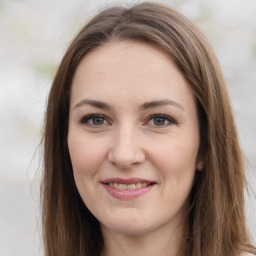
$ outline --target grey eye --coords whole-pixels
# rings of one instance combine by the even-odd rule
[[[166,124],[166,122],[169,122],[164,118],[160,117],[156,117],[153,119],[154,125],[158,126],[162,126]]]
[[[103,117],[97,116],[99,117],[95,117],[91,118],[91,121],[93,125],[103,125],[105,120]]]
[[[169,125],[177,123],[171,118],[172,117],[163,114],[156,114],[151,116],[148,122],[149,125],[157,127],[165,127]]]
[[[101,115],[97,115],[93,114],[88,116],[87,116],[81,119],[83,120],[79,121],[83,124],[93,127],[94,126],[102,126],[108,123],[105,117]]]

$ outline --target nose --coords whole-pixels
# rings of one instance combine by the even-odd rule
[[[122,169],[128,169],[143,162],[145,159],[145,153],[143,149],[140,144],[139,134],[131,127],[126,126],[126,127],[121,128],[114,134],[111,147],[108,154],[108,160],[113,164],[119,168]]]

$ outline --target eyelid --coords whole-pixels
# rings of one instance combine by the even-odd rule
[[[164,128],[171,125],[176,124],[177,124],[177,121],[173,118],[168,115],[164,114],[160,114],[161,113],[157,114],[154,114],[149,116],[146,122],[147,123],[154,118],[162,118],[168,121],[169,123],[166,125],[159,126],[155,125],[154,126],[154,127],[159,128]]]
[[[93,114],[89,114],[82,117],[78,122],[89,127],[94,128],[102,128],[102,127],[107,125],[111,125],[111,123],[109,120],[109,118],[102,114],[98,114],[97,113]],[[146,125],[154,118],[162,118],[169,122],[167,123],[169,124],[161,125],[150,125],[153,126],[156,128],[164,128],[171,125],[176,124],[177,124],[177,121],[173,118],[168,115],[159,113],[158,114],[154,114],[150,115],[147,119],[143,124],[143,125],[147,124]],[[103,118],[107,123],[108,124],[96,125],[92,125],[88,123],[90,119],[94,118],[98,118],[97,117]]]
[[[79,124],[80,123],[84,125],[87,125],[88,127],[97,128],[102,128],[100,127],[105,126],[105,124],[101,125],[90,125],[88,122],[90,119],[99,117],[104,119],[108,124],[111,124],[109,120],[105,115],[101,114],[91,114],[84,116],[79,120]]]

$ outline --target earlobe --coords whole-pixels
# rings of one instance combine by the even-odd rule
[[[196,165],[196,170],[201,171],[205,168],[204,167],[203,161],[198,161]]]

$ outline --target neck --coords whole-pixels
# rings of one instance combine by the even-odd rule
[[[159,230],[155,230],[146,234],[135,235],[125,234],[121,234],[112,230],[107,229],[102,226],[102,231],[104,242],[104,244],[102,256],[120,256],[118,255],[127,256],[139,256],[143,255],[152,256],[176,256],[179,248],[182,230],[182,225],[178,225],[180,226],[170,229],[170,227],[163,227]]]

